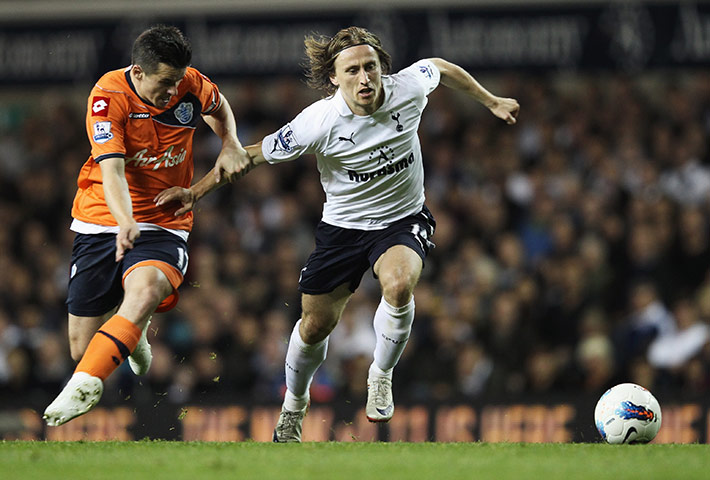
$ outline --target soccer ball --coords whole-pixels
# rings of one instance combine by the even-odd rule
[[[615,386],[605,392],[598,401],[594,412],[596,426],[603,439],[609,444],[638,443],[647,443],[654,439],[660,428],[662,419],[660,405],[650,391],[641,386],[631,383],[624,383]]]

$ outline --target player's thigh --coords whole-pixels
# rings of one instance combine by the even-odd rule
[[[434,245],[430,239],[434,233],[436,224],[433,216],[425,205],[419,213],[402,218],[382,231],[373,242],[369,252],[369,261],[373,268],[373,272],[380,282],[385,300],[393,306],[403,306],[411,300],[411,295],[424,266],[424,260]]]
[[[329,293],[319,294],[314,295],[310,294],[302,294],[302,320],[300,330],[301,337],[305,342],[310,344],[315,343],[323,339],[335,328],[352,293],[347,284],[342,284]]]
[[[119,313],[140,327],[144,326],[144,321],[155,311],[161,312],[168,311],[176,305],[179,297],[178,288],[183,281],[188,262],[187,247],[185,240],[169,232],[155,231],[144,231],[137,240],[133,248],[127,251],[122,262],[122,287],[125,292]]]
[[[410,282],[416,283],[422,271],[423,263],[421,256],[411,248],[405,245],[393,245],[382,254],[375,263],[373,270],[382,283],[384,277],[388,277],[385,281],[397,281],[397,279],[406,279]]]
[[[77,362],[81,359],[89,343],[100,327],[116,312],[115,308],[100,316],[83,317],[70,314],[68,316],[68,333],[71,357]]]
[[[386,301],[394,306],[402,306],[409,302],[412,293],[419,279],[423,266],[423,262],[419,254],[406,245],[394,245],[384,252],[375,263],[373,270],[378,278]]]

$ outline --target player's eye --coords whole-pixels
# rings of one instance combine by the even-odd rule
[[[178,80],[177,80],[170,78],[165,78],[160,81],[160,84],[164,86],[175,86],[179,85],[180,82],[181,84],[182,78]]]

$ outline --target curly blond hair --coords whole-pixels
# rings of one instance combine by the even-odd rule
[[[306,54],[308,58],[306,66],[307,83],[309,87],[323,91],[328,95],[332,95],[338,89],[329,79],[334,73],[334,62],[340,52],[347,48],[360,45],[370,45],[377,53],[380,61],[382,74],[389,74],[391,67],[391,56],[384,50],[378,37],[364,28],[352,26],[341,30],[332,37],[314,34],[306,37],[304,41]]]

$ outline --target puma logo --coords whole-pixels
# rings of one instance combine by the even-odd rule
[[[355,132],[352,132],[350,136],[351,137],[344,137],[342,136],[338,137],[339,142],[340,141],[351,142],[354,146],[355,144],[353,137]]]

